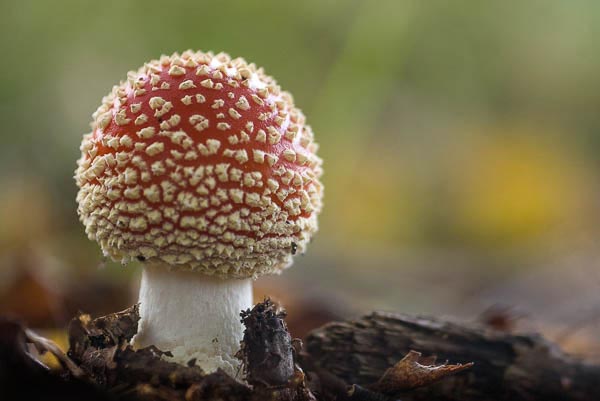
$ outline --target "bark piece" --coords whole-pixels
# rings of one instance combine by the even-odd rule
[[[286,313],[275,305],[269,298],[240,314],[246,328],[238,357],[242,362],[245,378],[254,388],[256,397],[261,400],[280,400],[313,401],[314,397],[306,385],[305,375],[295,362],[295,352],[292,339],[287,329],[285,320]]]
[[[600,367],[583,363],[564,354],[555,346],[536,335],[514,335],[489,329],[479,326],[428,318],[412,317],[400,314],[373,313],[357,320],[332,323],[314,331],[307,337],[306,345],[307,361],[318,371],[325,371],[348,383],[353,383],[365,387],[378,381],[386,371],[411,350],[460,363],[474,362],[474,366],[470,369],[447,378],[438,383],[402,394],[400,398],[404,401],[417,400],[471,401],[500,400],[522,401],[541,400],[585,401],[600,399],[600,388],[597,381],[600,376]]]
[[[253,385],[275,386],[284,385],[290,381],[294,375],[294,361],[292,341],[284,320],[286,315],[284,311],[278,310],[274,303],[267,299],[263,302],[258,304],[253,308],[241,313],[242,322],[246,327],[239,356],[242,361],[246,380]]]

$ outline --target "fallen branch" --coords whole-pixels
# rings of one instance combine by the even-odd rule
[[[418,318],[397,314],[374,313],[357,320],[331,323],[312,332],[307,338],[303,363],[318,372],[325,372],[346,383],[352,383],[371,389],[381,385],[384,373],[412,350],[465,364],[475,362],[473,367],[436,383],[408,392],[398,388],[395,394],[404,401],[417,400],[471,401],[494,400],[526,401],[535,400],[587,401],[600,399],[600,366],[589,365],[573,359],[559,351],[556,347],[539,336],[513,335],[470,324],[461,324],[429,318]],[[321,382],[330,383],[332,378],[321,378]]]

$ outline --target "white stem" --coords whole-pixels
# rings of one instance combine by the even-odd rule
[[[172,352],[174,361],[184,364],[195,357],[198,365],[209,373],[220,367],[232,375],[236,374],[239,362],[234,355],[239,350],[243,332],[240,311],[252,307],[252,279],[222,279],[193,272],[170,271],[164,266],[146,266],[143,271],[139,296],[140,308],[140,318],[137,334],[132,341],[137,348],[153,345],[161,350]]]

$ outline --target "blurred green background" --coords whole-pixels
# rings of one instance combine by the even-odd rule
[[[36,326],[61,326],[76,309],[104,313],[128,306],[135,298],[137,266],[125,269],[103,260],[96,244],[88,241],[76,216],[74,172],[80,141],[100,100],[126,72],[163,53],[193,49],[224,51],[261,65],[293,94],[313,127],[324,159],[326,195],[320,231],[309,249],[284,276],[259,280],[257,294],[279,297],[300,315],[307,310],[332,316],[353,314],[377,308],[417,313],[450,314],[472,319],[493,305],[508,305],[526,318],[526,329],[542,330],[560,340],[576,336],[582,343],[600,328],[599,210],[600,180],[600,3],[595,1],[333,1],[329,0],[287,1],[5,1],[0,1],[0,294],[1,310],[20,314]]]

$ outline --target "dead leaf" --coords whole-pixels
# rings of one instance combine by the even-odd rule
[[[386,394],[394,394],[402,391],[406,391],[429,385],[444,378],[445,377],[463,371],[472,367],[474,363],[448,365],[447,363],[440,365],[427,365],[422,363],[431,363],[432,358],[427,358],[425,362],[421,357],[421,353],[411,350],[403,359],[387,370],[379,380],[371,389]]]

